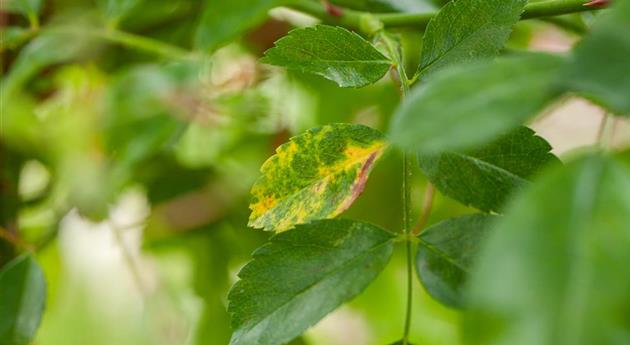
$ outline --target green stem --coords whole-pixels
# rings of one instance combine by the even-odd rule
[[[185,49],[146,37],[132,34],[117,30],[97,30],[93,32],[94,35],[102,38],[128,47],[146,51],[168,58],[175,59],[185,59],[190,58],[191,54]]]
[[[402,344],[409,345],[409,336],[411,324],[412,308],[413,277],[412,244],[411,197],[411,184],[413,160],[413,155],[411,152],[403,151],[403,177],[402,182],[403,228],[402,230],[405,240],[407,279],[406,305]],[[401,91],[403,100],[408,95],[410,82],[407,77],[404,67],[402,53],[399,45],[384,32],[381,36],[385,43],[389,51],[391,56],[395,61],[395,66],[400,82]]]
[[[194,58],[191,52],[183,48],[166,43],[146,37],[133,34],[114,29],[102,29],[86,30],[79,32],[71,28],[56,28],[49,31],[54,32],[76,34],[83,34],[99,38],[131,48],[141,50],[170,59],[189,59]]]
[[[362,26],[365,21],[365,18],[372,17],[381,21],[385,27],[410,27],[425,28],[428,23],[438,12],[416,13],[376,13],[372,14],[364,12],[347,9],[342,10],[342,15],[337,17],[330,15],[320,3],[307,0],[298,0],[289,7],[310,14],[323,20],[328,23],[340,25],[364,31]],[[602,9],[603,7],[596,7],[584,6],[589,0],[549,0],[547,1],[535,2],[527,4],[521,18],[522,20],[548,17],[573,13]]]

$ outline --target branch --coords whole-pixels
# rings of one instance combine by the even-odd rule
[[[437,12],[417,13],[372,13],[352,10],[343,8],[340,16],[332,16],[320,3],[307,0],[300,0],[288,7],[311,15],[321,19],[326,22],[365,31],[365,24],[371,18],[378,19],[386,27],[414,27],[424,29]],[[548,17],[581,12],[597,10],[605,8],[608,2],[601,3],[597,3],[587,0],[547,0],[549,1],[536,2],[527,4],[521,18],[522,20]]]

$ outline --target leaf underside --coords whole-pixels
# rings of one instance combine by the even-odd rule
[[[361,87],[374,83],[382,78],[389,70],[392,62],[364,39],[358,35],[343,28],[323,25],[318,26],[295,29],[286,36],[277,41],[275,47],[268,50],[261,61],[265,63],[284,67],[306,73],[315,74],[335,82],[342,87]]]
[[[229,310],[232,315],[233,336],[230,345],[278,345],[283,344],[298,336],[338,306],[359,294],[378,274],[386,266],[393,249],[391,234],[370,224],[348,220],[322,220],[298,226],[293,230],[278,234],[253,254],[253,260],[243,268],[239,274],[240,279],[234,286],[229,295]]]
[[[304,223],[318,219],[333,218],[348,208],[363,190],[369,174],[375,162],[379,158],[385,147],[383,135],[379,132],[366,126],[347,124],[333,124],[310,130],[292,139],[278,148],[277,153],[266,161],[261,168],[262,175],[252,187],[251,213],[249,223],[251,227],[274,231],[283,231],[289,229],[296,224]]]
[[[605,106],[614,113],[630,116],[630,57],[630,1],[616,1],[608,13],[603,13],[594,25],[592,32],[574,49],[573,60],[568,69],[570,87],[594,101]]]
[[[475,274],[472,275],[469,308],[465,324],[466,338],[471,340],[471,344],[496,345],[533,344],[546,345],[566,344],[579,345],[616,345],[630,343],[630,266],[630,229],[628,222],[630,205],[630,170],[609,158],[593,155],[546,174],[534,184],[512,204],[505,217],[497,223],[480,256]]]
[[[521,54],[499,59],[454,67],[443,70],[433,76],[430,81],[415,88],[396,111],[390,129],[390,140],[401,147],[424,154],[434,154],[448,150],[461,150],[485,144],[520,125],[529,118],[535,115],[564,91],[558,84],[558,69],[564,62],[563,58],[547,54]]]

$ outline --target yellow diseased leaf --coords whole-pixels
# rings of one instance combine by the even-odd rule
[[[379,158],[386,146],[384,136],[379,132],[366,126],[347,124],[333,124],[310,130],[292,139],[278,148],[275,155],[268,159],[261,168],[262,175],[252,187],[251,215],[249,221],[250,226],[267,230],[283,231],[291,228],[295,225],[318,219],[333,218],[348,208],[362,192],[370,172],[375,162]]]

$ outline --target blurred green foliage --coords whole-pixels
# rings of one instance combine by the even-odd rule
[[[227,345],[231,333],[226,294],[253,250],[265,242],[269,234],[247,229],[249,190],[259,174],[259,168],[281,143],[310,128],[336,122],[360,123],[384,131],[400,98],[396,83],[387,78],[362,89],[341,89],[326,79],[259,64],[263,51],[294,27],[313,22],[300,15],[269,9],[292,1],[233,1],[161,0],[1,0],[0,161],[0,247],[0,266],[24,252],[33,251],[46,279],[48,296],[41,326],[33,343],[39,345],[180,344]],[[358,344],[389,344],[399,339],[404,318],[405,258],[397,247],[391,261],[365,292],[292,344],[348,344],[346,332],[359,337]],[[377,163],[363,194],[344,215],[396,230],[401,228],[401,156],[392,150]],[[411,339],[418,345],[456,345],[462,342],[459,332],[460,313],[440,305],[415,283]],[[337,5],[387,12],[423,11],[439,8],[445,1],[339,0]],[[419,65],[420,33],[400,28],[396,32],[406,50],[404,62],[411,75]],[[437,194],[428,224],[471,211],[453,200]],[[540,23],[519,23],[508,46],[524,48]],[[417,211],[428,182],[417,172],[412,183],[412,209]]]

